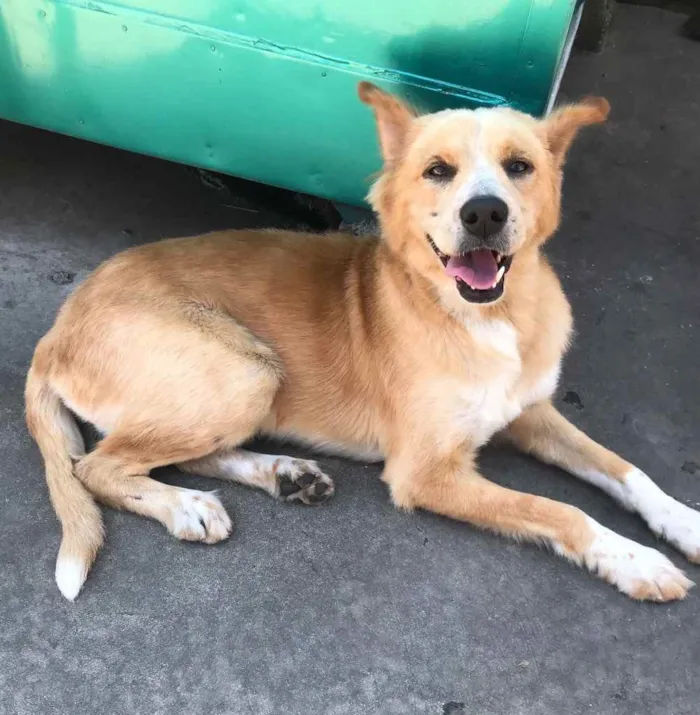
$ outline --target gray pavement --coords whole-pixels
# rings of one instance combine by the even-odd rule
[[[130,245],[227,226],[275,225],[277,217],[237,209],[231,196],[203,185],[194,171],[178,166],[12,125],[0,124],[0,714],[5,715],[200,715],[581,715],[691,715],[700,712],[700,589],[682,603],[666,606],[636,605],[597,579],[536,548],[516,544],[428,514],[410,516],[393,511],[375,468],[336,459],[321,460],[339,487],[331,506],[316,510],[280,505],[261,493],[163,471],[165,481],[205,488],[218,486],[237,527],[229,542],[213,547],[177,543],[157,523],[107,510],[107,543],[77,603],[61,599],[52,578],[60,531],[48,501],[40,458],[23,425],[22,382],[34,347],[69,290],[103,259]],[[560,408],[593,436],[637,463],[679,500],[700,505],[700,469],[698,376],[700,287],[700,45],[675,35],[683,18],[651,8],[619,6],[608,48],[599,56],[574,56],[563,84],[566,96],[602,92],[613,102],[613,118],[603,130],[590,130],[572,152],[565,188],[565,221],[550,251],[572,301],[577,322],[577,339],[565,367],[560,393]],[[683,558],[655,540],[639,520],[615,507],[602,493],[520,455],[485,450],[483,472],[499,482],[575,504],[625,535],[660,549],[680,565]],[[690,577],[700,581],[700,568],[688,566]]]

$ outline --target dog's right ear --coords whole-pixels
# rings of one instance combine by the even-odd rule
[[[381,151],[385,163],[390,164],[396,162],[403,152],[406,136],[410,125],[416,114],[403,102],[395,96],[384,91],[371,83],[362,81],[358,86],[358,92],[360,100],[371,107],[374,111],[378,132]]]

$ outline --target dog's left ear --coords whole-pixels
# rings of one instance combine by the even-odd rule
[[[376,119],[381,151],[384,161],[389,164],[396,162],[400,157],[404,149],[406,136],[410,125],[416,114],[403,102],[395,96],[384,91],[371,83],[362,81],[358,86],[358,94],[361,101],[372,108]]]
[[[546,142],[558,165],[563,164],[567,152],[573,140],[581,128],[585,126],[605,122],[610,110],[610,103],[603,97],[588,97],[578,103],[558,108],[548,117],[542,121]]]

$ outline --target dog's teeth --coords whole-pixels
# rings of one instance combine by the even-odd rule
[[[494,285],[498,284],[502,278],[505,272],[505,266],[502,266],[497,273],[496,282]]]

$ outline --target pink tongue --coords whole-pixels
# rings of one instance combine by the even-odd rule
[[[479,290],[489,289],[495,282],[498,270],[496,259],[490,250],[477,250],[461,256],[454,256],[449,259],[445,269],[448,275],[459,278],[473,288]]]

